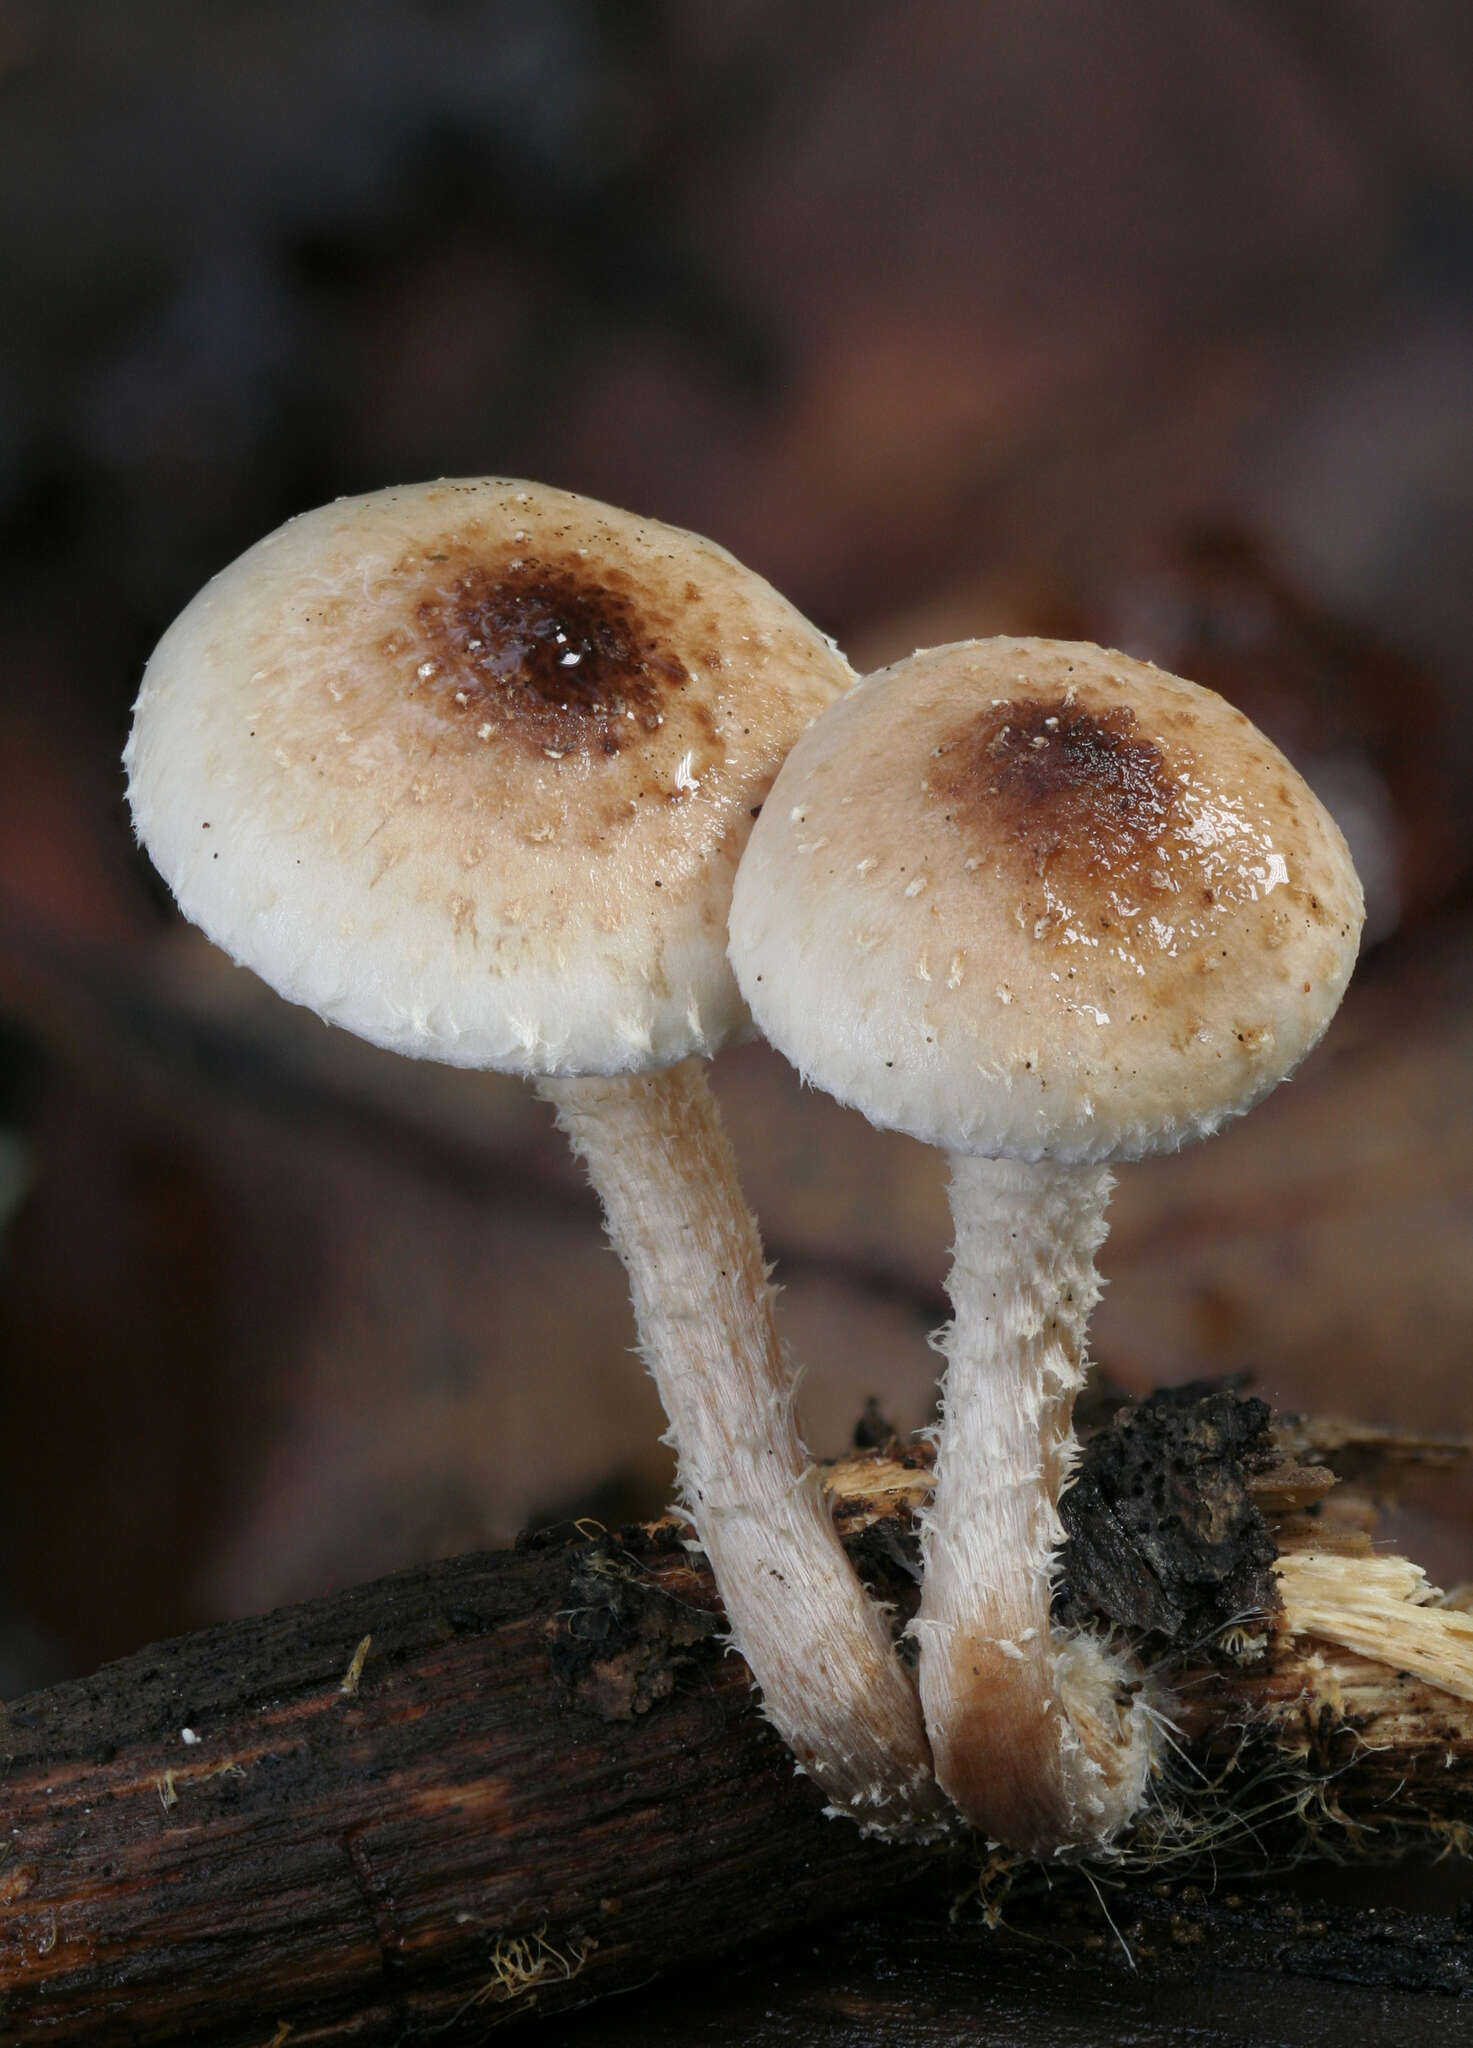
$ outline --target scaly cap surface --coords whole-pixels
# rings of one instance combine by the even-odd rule
[[[328,505],[292,520],[215,577],[171,627],[148,665],[125,758],[136,828],[189,918],[282,993],[366,1038],[411,1054],[532,1074],[631,1072],[715,1049],[747,1024],[723,950],[731,880],[755,810],[798,731],[853,680],[843,657],[773,589],[708,540],[571,494],[503,479],[471,479],[392,489]]]
[[[957,1151],[1085,1164],[1172,1149],[1252,1105],[1291,1070],[1325,1030],[1353,967],[1363,915],[1360,887],[1340,832],[1298,773],[1250,722],[1215,694],[1121,655],[1084,644],[998,638],[921,652],[865,680],[803,735],[780,773],[742,862],[733,902],[731,956],[757,1024],[809,1079],[883,1124]]]

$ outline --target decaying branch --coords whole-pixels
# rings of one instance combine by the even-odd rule
[[[870,1905],[932,1865],[927,1853],[884,1846],[829,1818],[755,1709],[745,1668],[726,1648],[710,1578],[673,1523],[619,1534],[563,1529],[509,1554],[464,1558],[164,1645],[10,1706],[1,1738],[0,2040],[390,2043],[417,2029],[466,2030],[582,2002],[770,1934]],[[1122,1866],[1175,1877],[1203,1859],[1261,1867],[1306,1856],[1465,1852],[1473,1842],[1473,1615],[1431,1599],[1416,1567],[1371,1550],[1367,1499],[1334,1482],[1335,1447],[1309,1430],[1272,1427],[1263,1404],[1201,1389],[1155,1398],[1095,1435],[1071,1495],[1059,1615],[1128,1633],[1148,1663],[1169,1737],[1164,1768]],[[827,1483],[860,1571],[903,1615],[915,1599],[913,1514],[929,1486],[925,1458],[890,1444],[832,1468]],[[981,1843],[944,1850],[951,1892],[976,1884],[995,1899],[1009,1872]]]

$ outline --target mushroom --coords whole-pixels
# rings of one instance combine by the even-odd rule
[[[763,581],[707,540],[556,490],[493,478],[384,490],[294,518],[218,575],[173,624],[148,664],[125,757],[136,829],[188,917],[282,994],[366,1039],[409,1055],[532,1077],[588,1168],[631,1285],[642,1350],[670,1418],[685,1501],[771,1720],[835,1805],[879,1831],[927,1830],[940,1810],[914,1683],[840,1545],[795,1419],[793,1374],[778,1343],[761,1247],[706,1080],[704,1060],[751,1027],[725,959],[725,919],[737,857],[778,765],[799,730],[854,679],[837,649]]]
[[[796,742],[749,842],[734,890],[730,957],[757,1024],[805,1076],[872,1119],[947,1150],[955,1231],[944,1399],[919,1616],[920,1686],[939,1781],[969,1821],[1031,1855],[1106,1847],[1143,1798],[1152,1761],[1154,1713],[1130,1659],[1097,1640],[1052,1631],[1050,1586],[1062,1533],[1056,1506],[1077,1455],[1072,1425],[1113,1163],[1174,1149],[1247,1109],[1287,1075],[1326,1029],[1352,970],[1363,913],[1359,886],[1340,833],[1297,773],[1249,721],[1210,691],[1094,646],[999,638],[921,652],[857,685]]]

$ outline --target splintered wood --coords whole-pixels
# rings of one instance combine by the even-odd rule
[[[13,1702],[0,1721],[0,2037],[66,2039],[69,2048],[206,2039],[216,2048],[256,2048],[273,2038],[385,2045],[418,2030],[540,2017],[752,1943],[938,1886],[997,1912],[1020,1868],[962,1834],[943,1850],[893,1849],[825,1816],[822,1793],[794,1772],[730,1647],[706,1563],[675,1521],[613,1533],[565,1527],[510,1552],[439,1563],[333,1597],[156,1646],[81,1680]],[[1314,1856],[1466,1853],[1473,1842],[1473,1617],[1456,1601],[1440,1603],[1415,1565],[1372,1549],[1373,1502],[1336,1481],[1330,1451],[1220,1388],[1153,1396],[1092,1436],[1069,1494],[1056,1616],[1128,1639],[1146,1663],[1163,1742],[1147,1805],[1107,1871],[1113,1898],[1140,1872],[1154,1885],[1204,1869],[1271,1870]],[[917,1601],[918,1513],[931,1486],[927,1453],[893,1444],[830,1468],[826,1487],[848,1552],[902,1627]]]

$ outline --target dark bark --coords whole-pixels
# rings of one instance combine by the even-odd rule
[[[1473,2029],[1473,1923],[1385,1906],[1368,1909],[1183,1886],[1105,1898],[1113,1923],[1083,1886],[1015,1909],[1004,1929],[955,1922],[943,1908],[897,1908],[794,1941],[720,1974],[698,1973],[542,2029],[538,2048],[856,2048],[1159,2048],[1169,2043],[1206,2048],[1465,2048]]]
[[[13,1704],[6,1718],[0,1889],[0,2038],[81,2044],[201,2040],[220,2048],[272,2041],[390,2043],[439,2027],[472,2039],[489,2019],[546,2013],[793,1929],[854,1913],[937,1871],[937,1857],[863,1841],[854,1827],[830,1820],[757,1712],[743,1664],[725,1650],[710,1579],[671,1526],[610,1536],[565,1531],[516,1551],[437,1564],[338,1596],[183,1638]],[[1313,1647],[1280,1639],[1245,1665],[1181,1634],[1159,1608],[1143,1640],[1171,1687],[1184,1744],[1123,1867],[1175,1878],[1198,1858],[1288,1860],[1314,1847],[1390,1851],[1399,1839],[1458,1847],[1473,1816],[1473,1707],[1340,1654],[1341,1712],[1309,1680]],[[1201,1526],[1166,1533],[1183,1449],[1172,1424],[1160,1516],[1130,1526],[1103,1477],[1075,1516],[1068,1591],[1076,1612],[1106,1613],[1134,1572],[1165,1585],[1202,1568]],[[1216,1423],[1199,1407],[1188,1418],[1228,1541],[1213,1569],[1241,1573],[1271,1523],[1330,1483],[1243,1436],[1243,1417],[1231,1402]],[[911,1510],[927,1481],[921,1460],[875,1457],[835,1471],[840,1515],[868,1577],[900,1603],[913,1588]],[[967,1844],[942,1853],[943,1884],[998,1899],[1015,1873]],[[1090,1595],[1092,1550],[1108,1555],[1107,1590]]]

